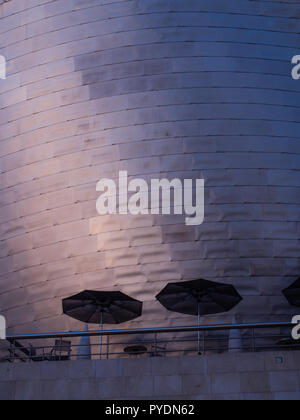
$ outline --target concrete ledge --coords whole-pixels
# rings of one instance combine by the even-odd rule
[[[80,400],[115,399],[119,400],[134,399],[158,399],[167,400],[171,399],[232,400],[275,400],[300,399],[300,352],[271,352],[261,353],[212,355],[196,357],[102,360],[66,362],[55,362],[20,364],[0,364],[0,400]]]

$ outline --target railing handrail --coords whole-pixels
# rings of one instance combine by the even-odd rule
[[[286,327],[292,327],[295,325],[290,322],[282,322],[278,323],[257,323],[235,324],[217,324],[213,325],[191,326],[167,327],[147,328],[129,329],[107,330],[99,330],[76,332],[66,332],[48,333],[36,334],[14,335],[9,335],[5,338],[9,341],[20,340],[28,340],[69,338],[86,337],[108,336],[131,335],[153,334],[168,333],[172,332],[176,333],[183,332],[212,331],[226,331],[234,329],[238,330],[247,329],[281,328]]]

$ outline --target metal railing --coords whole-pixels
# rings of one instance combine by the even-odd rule
[[[202,355],[214,353],[235,352],[250,352],[283,350],[300,350],[300,342],[292,340],[291,332],[295,324],[287,323],[254,323],[252,324],[234,324],[198,326],[125,329],[80,332],[50,333],[8,336],[6,343],[5,355],[2,354],[1,361],[19,362],[63,361],[81,359],[117,358],[130,357],[163,357],[169,355]],[[200,331],[200,343],[198,343],[198,335]]]

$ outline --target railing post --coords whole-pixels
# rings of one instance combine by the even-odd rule
[[[158,351],[157,333],[155,333],[154,338],[154,354],[156,358]]]
[[[12,358],[13,362],[15,361],[15,354],[14,345],[14,341],[13,339],[10,343],[10,350],[9,350],[11,358]]]
[[[59,357],[59,361],[61,361],[62,355],[62,350],[63,340],[61,337],[60,344]]]
[[[252,351],[255,352],[256,350],[255,335],[255,330],[256,329],[252,328]]]
[[[110,337],[111,336],[107,335],[107,359],[109,359],[109,352],[110,348],[109,350],[110,344]]]

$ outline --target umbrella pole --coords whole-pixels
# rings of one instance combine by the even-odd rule
[[[200,342],[200,330],[198,330],[198,355],[201,355]],[[200,327],[200,303],[198,303],[198,327]]]
[[[104,336],[100,335],[100,360],[102,357],[102,347],[103,337]],[[101,316],[100,327],[100,331],[103,331],[103,311],[101,311]]]

